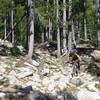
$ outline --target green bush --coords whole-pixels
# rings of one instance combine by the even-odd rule
[[[20,48],[14,47],[10,49],[11,53],[13,56],[17,56],[21,55],[21,51],[18,49]]]

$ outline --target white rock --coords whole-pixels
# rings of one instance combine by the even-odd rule
[[[51,66],[50,67],[50,68],[55,69],[59,67],[53,65]]]
[[[5,97],[7,95],[4,93],[0,93],[0,99]]]
[[[32,77],[29,77],[29,79],[35,82],[41,83],[42,80],[41,80],[39,75],[35,73],[34,73]]]
[[[66,88],[67,86],[67,84],[65,82],[61,81],[59,81],[58,84],[59,89],[62,90]]]
[[[32,60],[32,65],[37,66],[39,66],[39,63],[34,60]]]
[[[78,100],[99,100],[100,98],[100,93],[96,92],[92,92],[85,89],[81,89],[77,94],[77,96]]]
[[[41,73],[43,74],[41,75],[49,74],[50,72],[50,70],[48,69],[43,69]]]
[[[90,54],[95,58],[100,59],[100,50],[94,50],[93,53]]]
[[[17,75],[18,78],[22,78],[27,77],[34,74],[33,73],[32,71],[29,72],[22,72],[18,74]]]
[[[0,81],[4,79],[4,77],[0,76]]]
[[[17,75],[15,71],[13,69],[9,74],[9,75],[16,76]]]
[[[88,88],[91,90],[95,90],[93,91],[98,92],[100,91],[94,86],[97,84],[99,84],[99,82],[92,82],[88,84]]]
[[[26,62],[24,64],[28,66],[34,68],[32,69],[37,70],[37,68],[33,65]]]
[[[23,52],[24,48],[23,46],[17,46],[17,49],[18,47],[20,51]]]
[[[50,84],[51,86],[52,80],[50,80],[50,79],[46,77],[46,79],[45,77],[42,81],[42,83],[44,87],[48,87]]]
[[[14,76],[13,75],[9,75],[8,77],[10,84],[19,84],[19,80]]]
[[[16,68],[14,69],[18,70],[22,72],[30,72],[31,70],[31,69],[23,67],[18,67],[20,68]]]

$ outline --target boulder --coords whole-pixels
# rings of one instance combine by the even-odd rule
[[[93,56],[95,60],[99,60],[100,62],[100,50],[94,50],[91,54],[91,56]]]

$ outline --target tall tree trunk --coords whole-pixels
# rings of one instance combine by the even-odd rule
[[[86,18],[84,18],[84,35],[86,41],[87,39],[87,27],[86,22]]]
[[[42,43],[44,43],[44,34],[45,36],[44,32],[44,28],[43,27],[43,31],[41,35],[42,39]]]
[[[52,23],[49,17],[49,40],[52,40]]]
[[[32,0],[28,0],[28,6],[30,10],[29,17],[29,22],[30,26],[29,33],[29,46],[28,57],[31,61],[33,52],[34,42],[34,10],[33,1]]]
[[[66,41],[66,0],[63,0],[63,7],[64,5],[63,10],[63,48],[65,52],[67,48]]]
[[[48,29],[48,23],[46,26],[46,42],[49,38],[49,34]],[[46,12],[47,14],[48,12],[48,8],[49,0],[47,0],[46,9],[47,7]]]
[[[72,23],[68,25],[68,30],[69,32],[68,37],[68,49],[71,49],[72,45]],[[69,5],[70,3],[69,7],[68,16],[68,20],[71,21],[72,19],[71,20],[72,12],[72,3],[71,5],[72,1],[73,0],[69,0]]]
[[[72,40],[75,45],[76,45],[75,35],[74,24],[73,19],[72,22]]]
[[[7,19],[5,17],[4,23],[5,29],[4,27],[5,33],[4,38],[6,41],[7,31]]]
[[[97,28],[98,38],[98,45],[97,43],[99,49],[100,47],[100,0],[96,0],[96,12],[97,22],[98,30]]]
[[[11,23],[12,35],[12,43],[14,43],[14,10],[12,8],[11,13]],[[12,7],[14,5],[14,1],[12,0]]]
[[[84,0],[84,7],[85,11],[84,12],[84,17],[83,15],[84,19],[83,18],[84,21],[84,36],[86,41],[87,39],[87,31],[86,18],[86,2]]]
[[[56,15],[57,25],[57,46],[58,52],[58,56],[59,58],[61,54],[60,49],[61,51],[60,42],[60,35],[59,22],[59,0],[56,0],[56,4],[57,8],[56,11],[57,9],[56,13],[57,17]]]
[[[77,38],[78,42],[79,44],[80,36],[80,22],[78,20],[78,40]]]

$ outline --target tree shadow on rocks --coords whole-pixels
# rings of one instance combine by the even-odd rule
[[[20,90],[22,91],[13,93],[12,92],[5,94],[7,95],[3,98],[0,98],[0,100],[78,100],[75,98],[74,97],[72,94],[65,91],[62,91],[58,92],[56,96],[55,96],[48,94],[44,94],[39,91],[35,90],[34,89],[33,91],[31,86],[27,86],[29,87],[26,87]]]
[[[98,65],[94,63],[90,63],[88,66],[87,70],[90,74],[91,72],[91,75],[99,77],[98,76],[100,77],[100,66],[98,66]]]

